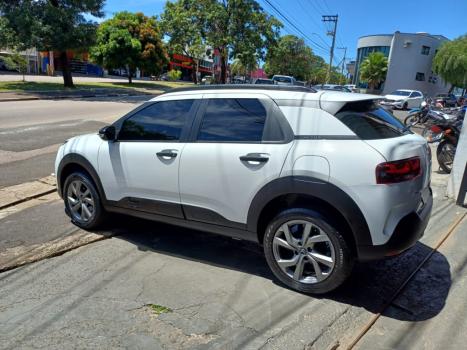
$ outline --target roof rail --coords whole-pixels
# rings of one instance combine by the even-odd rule
[[[296,86],[260,84],[214,84],[212,85],[206,85],[186,87],[174,88],[165,92],[166,93],[181,92],[186,91],[209,90],[261,90],[284,91],[288,91],[303,92],[314,93],[318,90],[301,86]]]

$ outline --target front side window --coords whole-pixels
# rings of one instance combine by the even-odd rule
[[[136,113],[124,121],[118,137],[119,141],[179,141],[183,127],[189,115],[190,110],[194,100],[178,100],[176,101],[162,101],[152,104]]]
[[[217,142],[261,142],[267,114],[266,110],[262,103],[257,99],[251,98],[221,98],[219,99],[210,99],[204,116],[201,125],[197,139],[198,141]]]
[[[403,124],[395,117],[373,101],[369,100],[370,101],[360,101],[347,103],[335,116],[355,133],[360,139],[364,140],[383,139],[396,137],[404,135],[411,132],[406,130]]]

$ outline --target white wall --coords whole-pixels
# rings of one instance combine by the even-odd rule
[[[421,91],[429,96],[448,91],[450,86],[444,83],[441,78],[436,76],[432,71],[432,62],[436,50],[444,40],[437,37],[426,34],[409,34],[396,32],[393,37],[389,59],[388,72],[384,87],[383,94],[386,94],[398,89],[411,89]],[[425,74],[425,81],[419,81],[415,80],[417,71]],[[430,47],[430,51],[429,55],[421,55],[422,46],[426,46]],[[429,82],[429,76],[435,76],[438,82],[435,84]]]

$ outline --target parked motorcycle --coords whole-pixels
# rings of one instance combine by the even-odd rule
[[[447,173],[451,172],[454,159],[462,125],[463,124],[464,114],[459,113],[455,118],[432,124],[430,127],[430,133],[427,137],[427,141],[430,143],[439,142],[436,153],[438,162],[441,168]]]

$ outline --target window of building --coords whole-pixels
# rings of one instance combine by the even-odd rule
[[[420,72],[417,72],[416,75],[415,80],[418,81],[425,81],[425,74]]]
[[[424,55],[429,55],[430,51],[430,47],[428,46],[422,46],[421,54]]]
[[[179,100],[177,101],[163,101],[152,104],[136,113],[124,121],[118,139],[122,141],[179,141],[182,129],[189,115],[190,110],[194,100]]]
[[[198,136],[198,141],[235,142],[261,142],[267,114],[266,110],[262,103],[257,99],[249,98],[243,99],[223,98],[221,99],[210,99],[204,116]]]

